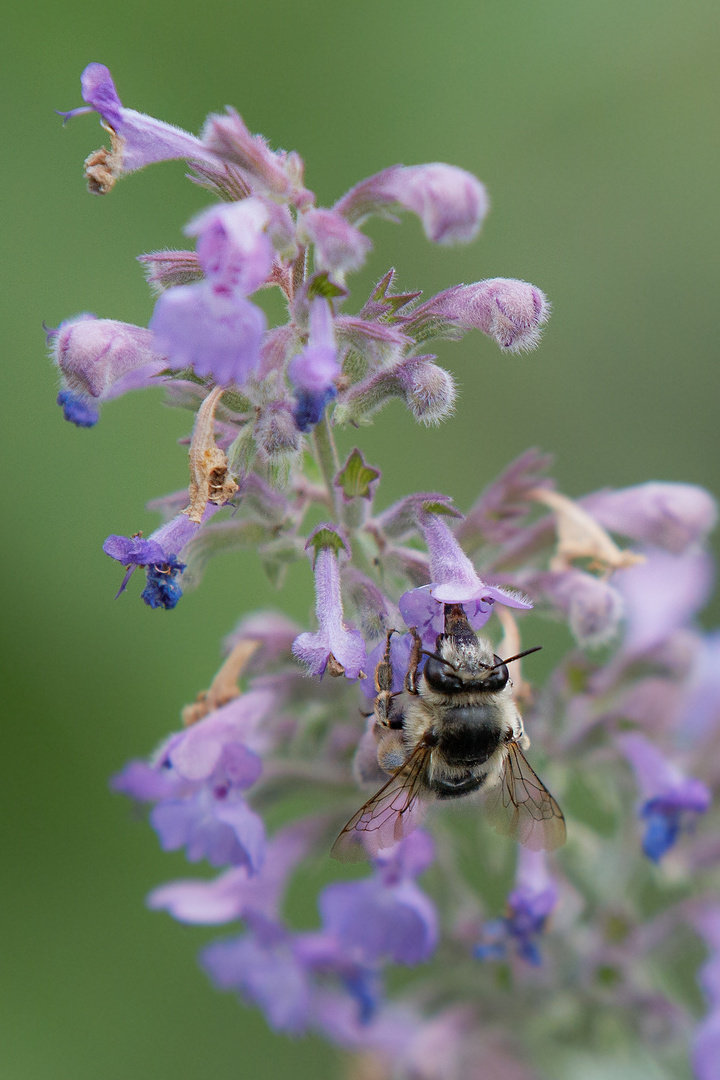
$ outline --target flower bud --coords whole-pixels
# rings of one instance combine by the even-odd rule
[[[453,412],[456,395],[455,383],[449,372],[434,363],[430,357],[414,357],[397,366],[397,375],[404,392],[406,403],[416,420],[428,426],[438,424],[449,416]]]
[[[295,454],[299,448],[299,435],[290,404],[282,401],[275,401],[261,408],[254,427],[254,434],[258,447],[271,459]]]
[[[338,213],[330,209],[312,208],[301,217],[299,225],[308,240],[315,244],[316,262],[317,269],[336,273],[342,275],[359,269],[363,264],[367,254],[373,246],[370,239],[349,223]]]
[[[302,163],[298,155],[272,152],[261,135],[252,135],[239,114],[233,108],[228,108],[226,115],[215,114],[208,117],[203,133],[203,144],[206,149],[220,158],[240,167],[252,188],[262,191],[276,198],[295,202],[297,206],[306,203],[311,196],[302,185]]]
[[[531,350],[537,346],[540,336],[540,328],[547,322],[550,312],[550,305],[541,290],[526,282],[513,279],[496,278],[478,282],[467,286],[458,286],[437,295],[421,307],[424,312],[431,312],[451,318],[462,327],[478,329],[495,340],[501,348],[513,353]]]
[[[103,194],[110,190],[121,175],[140,169],[150,163],[180,158],[217,163],[217,157],[205,148],[199,139],[187,132],[122,105],[108,68],[100,63],[90,63],[84,70],[81,77],[82,95],[86,105],[60,114],[66,120],[80,114],[96,111],[111,132],[112,150],[101,149],[89,156],[85,163],[89,189],[95,194]]]
[[[350,222],[359,223],[372,213],[386,213],[398,205],[414,212],[420,217],[427,237],[434,242],[445,244],[471,241],[477,234],[488,208],[488,200],[484,186],[471,174],[462,169],[442,163],[434,163],[409,167],[398,165],[387,169],[363,181],[347,193],[333,208]]]

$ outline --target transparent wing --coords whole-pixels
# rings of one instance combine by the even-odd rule
[[[424,792],[424,781],[431,748],[420,741],[406,761],[390,778],[377,793],[368,800],[346,824],[331,849],[331,856],[343,862],[359,861],[375,856],[381,850],[397,842],[417,826],[424,812],[426,801],[420,797]]]
[[[497,781],[487,792],[485,806],[489,819],[498,832],[512,837],[531,850],[555,850],[565,842],[566,831],[564,818],[558,804],[531,767],[516,743],[510,743]]]

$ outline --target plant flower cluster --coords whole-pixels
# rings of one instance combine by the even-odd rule
[[[549,478],[550,459],[531,449],[484,486],[464,515],[440,492],[410,493],[389,507],[379,500],[380,473],[357,448],[343,461],[335,450],[334,429],[363,426],[395,398],[424,426],[451,415],[456,394],[453,377],[428,348],[476,329],[491,339],[485,361],[536,347],[550,308],[541,290],[523,281],[495,277],[430,296],[397,291],[389,269],[366,298],[351,302],[347,279],[365,263],[373,246],[361,227],[371,215],[415,214],[433,244],[467,243],[478,236],[489,202],[478,179],[452,164],[394,165],[356,185],[331,207],[318,207],[298,153],[272,150],[233,110],[210,116],[198,137],[122,105],[107,67],[93,62],[82,74],[83,105],[64,116],[96,112],[111,142],[84,163],[90,191],[106,195],[123,176],[160,160],[183,159],[213,202],[184,228],[192,246],[139,256],[157,301],[147,329],[84,312],[48,332],[64,418],[82,428],[97,424],[104,403],[127,392],[162,385],[169,404],[190,411],[189,485],[153,503],[163,520],[151,535],[107,536],[102,549],[118,566],[107,587],[136,595],[134,573],[141,569],[141,600],[152,608],[173,609],[216,553],[251,547],[275,589],[294,561],[309,559],[315,582],[315,622],[298,627],[280,611],[245,613],[224,644],[225,660],[208,688],[183,710],[184,723],[149,758],[132,761],[113,780],[114,789],[145,805],[161,846],[218,871],[158,886],[147,903],[183,923],[222,926],[224,934],[202,951],[201,964],[214,984],[261,1008],[271,1028],[295,1036],[314,1031],[360,1060],[351,1066],[378,1080],[526,1080],[557,1075],[574,1054],[603,1051],[609,1028],[623,1052],[650,1045],[660,1065],[690,1052],[697,1080],[720,1078],[720,920],[717,818],[711,794],[720,779],[720,636],[702,632],[697,621],[713,582],[706,539],[717,518],[714,499],[694,485],[656,482],[569,499]],[[568,845],[556,854],[526,850],[488,830],[479,801],[458,799],[454,816],[440,806],[397,838],[378,836],[361,877],[340,876],[318,894],[316,928],[300,929],[287,896],[292,877],[305,862],[326,858],[335,835],[367,797],[363,782],[380,776],[370,712],[389,631],[394,693],[401,690],[415,642],[433,653],[447,605],[461,605],[470,626],[490,637],[499,656],[516,656],[529,609],[566,623],[571,643],[542,688],[513,664],[514,693],[545,775],[568,817]],[[707,1004],[703,1015],[680,974],[687,942],[695,939],[707,952],[699,977]],[[287,322],[270,327],[256,294],[279,289],[287,309]],[[394,991],[394,967],[412,968]]]

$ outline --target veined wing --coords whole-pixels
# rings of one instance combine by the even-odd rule
[[[564,817],[556,801],[528,763],[517,743],[512,742],[508,745],[498,782],[486,792],[485,806],[490,821],[499,832],[512,837],[531,850],[555,850],[565,842],[566,832]]]
[[[421,797],[424,787],[424,778],[432,748],[420,741],[406,761],[390,778],[377,793],[368,800],[347,823],[339,835],[331,850],[332,857],[345,862],[358,861],[374,857],[383,849],[389,847],[407,835],[418,825],[425,810],[425,801]]]

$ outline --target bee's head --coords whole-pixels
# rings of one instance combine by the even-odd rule
[[[429,655],[423,670],[423,675],[430,688],[442,694],[449,695],[461,693],[498,692],[507,685],[509,675],[506,664],[487,647],[487,643],[480,641],[475,637],[474,645],[455,642],[443,635],[444,640],[440,641],[437,653]]]
[[[445,604],[445,633],[438,636],[434,655],[427,652],[427,660],[423,670],[424,677],[430,688],[441,694],[450,695],[461,693],[498,692],[505,688],[509,680],[507,663],[537,650],[539,646],[505,660],[493,653],[490,643],[477,635],[470,625],[461,604]]]

